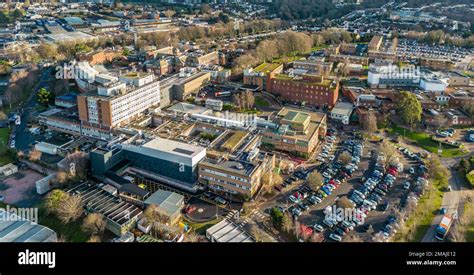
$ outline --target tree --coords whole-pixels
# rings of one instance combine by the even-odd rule
[[[62,185],[62,184],[66,183],[69,179],[69,174],[67,172],[63,171],[58,171],[56,174],[55,181],[60,184]]]
[[[35,162],[40,160],[42,155],[42,152],[36,149],[32,150],[29,154],[29,160]]]
[[[283,214],[281,225],[281,229],[285,232],[289,234],[293,228],[294,225],[293,222],[292,218],[291,218],[289,213],[288,212]]]
[[[174,17],[173,16],[177,13],[173,10],[169,9],[163,12],[163,14],[168,18]]]
[[[280,228],[282,225],[284,215],[283,214],[278,208],[274,207],[273,207],[270,214],[272,219],[272,223],[275,227]]]
[[[66,93],[69,92],[69,83],[67,79],[56,79],[54,82],[53,92],[55,96],[61,95]]]
[[[66,223],[77,220],[82,214],[83,212],[83,205],[82,198],[78,195],[72,195],[60,201],[59,206],[56,212],[56,214],[59,220],[66,224]]]
[[[88,232],[92,235],[102,236],[106,226],[106,222],[102,214],[98,213],[92,213],[88,215],[87,215],[84,220],[82,226],[83,229],[87,232]]]
[[[254,107],[255,99],[253,93],[253,92],[246,90],[248,91],[243,92],[245,98],[246,106],[247,109],[250,109]]]
[[[319,189],[322,185],[324,183],[324,179],[320,173],[318,171],[314,170],[308,176],[307,181],[310,188],[315,191]]]
[[[252,237],[257,241],[255,242],[262,242],[264,241],[266,237],[265,235],[259,227],[258,229],[258,226],[254,224],[251,224],[249,232]]]
[[[384,163],[385,167],[386,167],[395,162],[396,162],[399,156],[399,152],[395,146],[386,139],[384,139],[380,147],[380,152],[384,157]]]
[[[235,108],[240,109],[242,108],[242,103],[241,98],[238,94],[234,94],[233,97],[233,101],[232,101],[235,107]]]
[[[309,240],[310,242],[315,243],[320,243],[324,241],[324,235],[321,233],[313,233]]]
[[[461,158],[459,165],[459,169],[465,173],[468,173],[470,170],[470,164],[468,160],[464,158]]]
[[[87,176],[87,172],[89,165],[89,158],[87,153],[79,151],[71,154],[68,154],[66,157],[62,162],[62,170],[67,172],[68,174],[69,172],[70,177],[74,177],[77,179],[85,179]]]
[[[144,215],[149,222],[152,223],[156,223],[167,224],[168,222],[168,218],[159,211],[158,206],[154,205],[149,205],[146,209],[144,213]]]
[[[61,202],[68,199],[69,198],[69,194],[63,191],[58,189],[53,190],[47,194],[44,200],[44,205],[45,209],[48,214],[55,213],[56,213],[60,206]]]
[[[354,206],[352,202],[345,196],[340,198],[339,198],[336,203],[337,207],[340,208],[344,208],[348,209],[350,208],[354,208]]]
[[[461,108],[469,114],[472,119],[474,116],[474,103],[470,101],[466,101],[463,103],[462,104]],[[474,27],[474,24],[473,25]]]
[[[370,236],[371,235],[375,232],[373,228],[372,224],[370,224],[367,230],[367,232]]]
[[[374,113],[373,112],[369,112],[368,116],[363,120],[361,122],[363,129],[369,133],[372,134],[378,130],[377,125],[377,119]]]
[[[205,14],[209,14],[213,11],[210,5],[209,4],[205,4],[201,6],[201,12]]]
[[[448,184],[449,175],[450,173],[448,169],[444,166],[438,156],[434,155],[430,155],[432,156],[426,161],[426,165],[430,179],[434,180],[439,182],[441,186],[447,188]]]
[[[435,116],[434,115],[433,119],[430,124],[434,127],[438,129],[439,129],[447,125],[448,121],[448,119],[443,115],[439,114]]]
[[[42,59],[54,59],[58,57],[58,48],[55,44],[47,43],[41,43],[36,50],[39,55]]]
[[[352,231],[347,235],[345,236],[344,241],[347,242],[362,242],[362,240],[358,234],[353,231]]]
[[[400,98],[396,110],[401,119],[412,128],[417,123],[421,121],[422,108],[421,103],[418,99],[415,94],[403,90],[400,94]]]
[[[184,240],[184,242],[193,242],[191,243],[199,242],[200,240],[200,238],[198,234],[193,231],[194,232],[190,232],[186,233]]]
[[[97,243],[101,242],[101,237],[97,235],[92,235],[87,242],[90,243]]]
[[[51,92],[50,92],[44,88],[42,88],[38,91],[37,95],[37,99],[39,103],[46,105],[49,103],[50,103],[52,96]]]
[[[263,40],[259,45],[256,50],[257,56],[262,60],[265,62],[271,62],[276,55],[278,54],[277,49],[278,45],[276,41],[270,40]]]
[[[352,155],[347,151],[345,151],[341,153],[338,158],[339,160],[340,161],[345,165],[349,164],[351,162],[352,158]]]

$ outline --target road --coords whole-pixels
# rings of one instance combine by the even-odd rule
[[[48,88],[48,83],[51,79],[51,72],[54,68],[49,68],[41,72],[39,80],[34,93],[27,101],[21,109],[21,124],[16,128],[15,143],[17,150],[25,152],[29,150],[29,146],[34,140],[33,135],[29,131],[26,125],[29,120],[30,116],[35,112],[35,108],[37,104],[36,98],[36,94],[40,88]]]
[[[459,204],[463,194],[463,188],[457,176],[457,174],[454,168],[459,161],[458,159],[442,159],[443,164],[447,167],[451,167],[451,176],[449,179],[449,184],[452,190],[444,194],[442,202],[442,208],[446,208],[447,214],[451,214],[458,211]],[[435,242],[436,240],[434,237],[436,228],[442,219],[443,215],[437,214],[433,220],[428,230],[422,240],[422,242]]]

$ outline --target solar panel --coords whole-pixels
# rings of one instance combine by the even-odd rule
[[[174,150],[172,151],[176,152],[188,155],[191,155],[195,152],[179,148],[172,149]]]

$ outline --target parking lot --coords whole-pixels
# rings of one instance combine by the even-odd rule
[[[426,180],[422,177],[426,171],[420,154],[398,145],[396,155],[387,159],[383,154],[379,154],[381,143],[363,140],[362,136],[351,131],[339,133],[332,127],[328,136],[315,156],[317,164],[306,169],[300,169],[288,176],[282,185],[276,188],[281,192],[272,199],[262,204],[261,210],[269,213],[271,208],[276,207],[283,212],[288,212],[296,220],[307,228],[308,234],[322,233],[325,241],[344,241],[349,232],[360,240],[365,241],[387,240],[397,231],[398,221],[395,212],[404,210],[409,201],[416,203],[417,199],[422,193]],[[343,218],[330,218],[337,216],[330,211],[337,210],[338,200],[344,200],[350,203],[350,207],[354,211],[350,221]],[[312,170],[317,170],[324,178],[324,184],[316,190],[310,189],[307,179]],[[350,155],[350,159],[343,163],[340,154]]]

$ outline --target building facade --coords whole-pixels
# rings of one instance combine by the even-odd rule
[[[339,83],[337,80],[327,79],[321,76],[308,75],[304,75],[301,77],[291,77],[287,75],[276,75],[270,79],[270,87],[268,90],[273,94],[280,97],[285,100],[295,102],[304,102],[309,105],[332,108],[337,102],[339,91]]]

